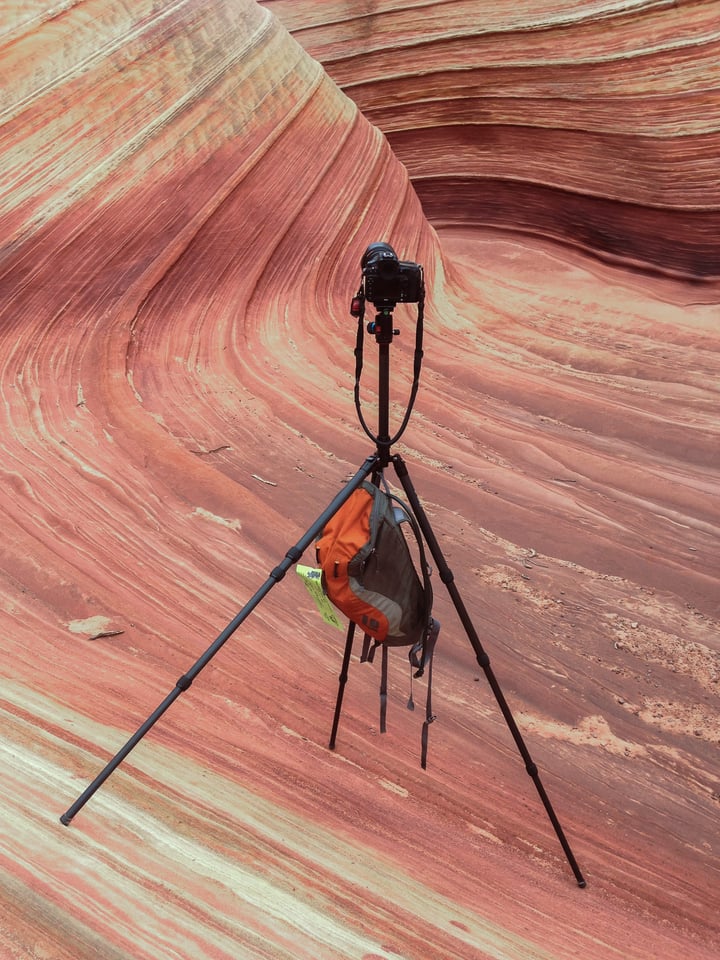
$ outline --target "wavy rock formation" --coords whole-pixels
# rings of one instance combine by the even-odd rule
[[[2,805],[0,955],[13,958],[281,958],[285,960],[710,958],[717,953],[719,649],[718,311],[716,3],[587,3],[474,4],[92,1],[55,5],[39,0],[4,5],[0,112],[0,386],[3,404],[0,568]],[[67,828],[57,819],[233,618],[371,450],[353,411],[355,323],[347,312],[366,244],[381,238],[424,266],[429,290],[422,389],[401,450],[589,886],[580,892],[441,583],[436,584],[439,637],[428,770],[419,769],[420,718],[406,711],[408,677],[401,655],[392,657],[388,734],[378,735],[378,668],[352,663],[336,752],[327,749],[343,636],[323,623],[294,573],[276,587]],[[392,358],[392,418],[401,416],[411,381],[414,311],[398,306]],[[373,421],[377,367],[373,341],[366,343],[362,409]]]
[[[510,6],[482,0],[369,4],[267,0],[263,5],[275,12],[369,119],[386,133],[393,150],[407,167],[426,214],[435,225],[492,226],[559,240],[615,262],[634,264],[688,277],[720,277],[717,235],[720,222],[720,185],[716,173],[720,142],[720,115],[717,64],[720,53],[718,4],[701,0],[681,4],[651,0],[594,0],[580,4],[571,0],[536,0]]]

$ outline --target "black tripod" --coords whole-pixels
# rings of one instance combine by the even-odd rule
[[[402,281],[403,268],[416,268],[420,277],[416,295],[398,296],[397,300],[418,303],[413,381],[410,398],[401,426],[392,438],[389,432],[389,350],[394,336],[400,333],[393,328],[394,299],[377,296],[373,301],[378,311],[374,321],[368,324],[367,329],[375,337],[379,349],[378,433],[374,436],[362,416],[359,394],[363,355],[365,297],[369,295],[370,283],[364,269],[366,282],[352,302],[351,313],[359,319],[356,348],[355,404],[361,425],[376,444],[376,449],[296,544],[288,550],[282,562],[272,570],[264,583],[190,669],[178,679],[174,688],[60,818],[61,823],[67,826],[93,795],[179,696],[190,687],[197,676],[268,593],[302,557],[306,549],[314,543],[332,517],[370,475],[376,480],[388,466],[392,464],[442,581],[446,587],[481,668],[484,672],[529,774],[533,781],[579,886],[584,888],[586,883],[539,776],[537,767],[532,759],[493,671],[426,514],[419,500],[404,460],[390,450],[407,426],[418,387],[422,355],[424,289],[422,285],[422,269],[415,264],[399,263],[399,276]],[[354,623],[348,629],[330,745],[334,748],[351,651]],[[398,261],[390,264],[390,276],[383,272],[375,281],[374,290],[381,292],[404,292],[400,286],[395,289]],[[394,252],[387,244],[375,244],[368,248],[381,247]],[[412,282],[415,278],[413,272],[408,270]]]

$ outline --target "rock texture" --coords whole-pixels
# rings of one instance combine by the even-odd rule
[[[580,4],[572,0],[537,0],[509,5],[487,0],[443,2],[389,2],[377,4],[267,0],[263,5],[275,12],[374,124],[380,127],[409,172],[427,214],[436,225],[493,226],[555,239],[611,260],[690,277],[720,276],[718,242],[720,188],[717,176],[719,93],[716,67],[720,53],[717,4],[703,0],[681,4],[651,0],[594,0]]]
[[[0,271],[2,740],[0,956],[11,958],[280,958],[284,960],[666,958],[702,960],[716,956],[720,723],[718,397],[717,3],[443,3],[121,2],[38,3],[4,5],[0,145]],[[66,829],[58,819],[266,579],[370,451],[352,408],[355,326],[347,312],[366,245],[381,238],[425,267],[429,291],[423,376],[416,410],[400,448],[589,886],[579,890],[441,583],[435,584],[441,623],[428,771],[419,769],[420,717],[405,710],[409,679],[402,655],[392,656],[389,733],[378,735],[377,667],[352,663],[336,752],[327,751],[343,635],[322,623],[294,573],[277,586]],[[401,415],[411,380],[414,311],[398,306],[392,358],[393,418]],[[362,396],[368,418],[375,413],[376,357],[368,342]]]

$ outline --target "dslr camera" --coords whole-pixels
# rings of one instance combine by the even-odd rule
[[[386,242],[378,242],[368,245],[361,262],[365,298],[377,307],[394,307],[396,303],[418,303],[424,296],[423,269],[418,263],[399,260],[393,248]]]

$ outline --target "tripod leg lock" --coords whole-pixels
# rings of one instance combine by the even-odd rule
[[[287,551],[284,561],[270,572],[269,577],[277,583],[283,579],[288,570],[293,564],[298,562],[302,558],[303,550],[297,545]]]

